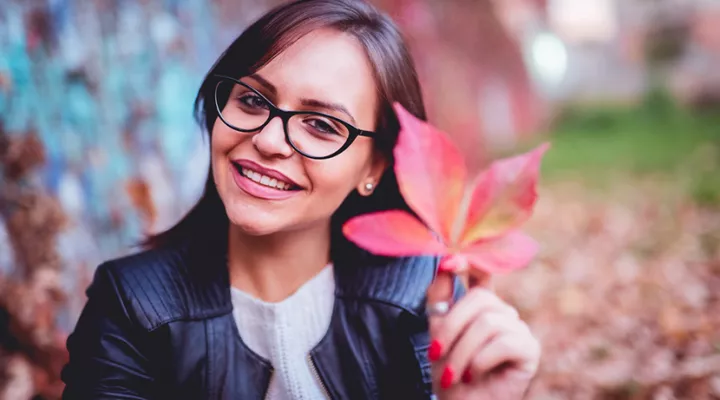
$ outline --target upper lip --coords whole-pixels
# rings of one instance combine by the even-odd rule
[[[246,168],[267,176],[290,184],[293,186],[300,187],[300,185],[282,173],[273,169],[263,166],[255,162],[245,159],[240,159],[236,160],[232,160],[232,163],[236,164],[243,168]]]

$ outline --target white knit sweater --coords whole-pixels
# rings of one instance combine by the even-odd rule
[[[335,283],[332,265],[329,265],[285,300],[277,303],[270,303],[259,300],[236,288],[231,288],[233,314],[242,340],[250,349],[262,357],[270,361],[275,369],[269,387],[267,398],[274,400],[326,399],[324,390],[310,363],[309,353],[325,335],[330,324],[334,302]]]

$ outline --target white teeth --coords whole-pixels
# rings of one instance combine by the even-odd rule
[[[257,183],[266,186],[282,190],[288,190],[290,187],[290,185],[286,183],[259,173],[243,168],[241,170],[242,175],[243,175]]]

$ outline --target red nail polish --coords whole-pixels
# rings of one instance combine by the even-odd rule
[[[466,369],[463,374],[462,377],[462,382],[468,384],[466,383],[470,383],[472,381],[472,377],[471,373],[469,369]]]
[[[433,340],[428,351],[428,356],[431,362],[432,361],[436,361],[440,359],[442,352],[442,346],[438,340]]]
[[[441,378],[441,388],[443,389],[447,389],[452,385],[454,376],[454,372],[452,368],[453,367],[447,366],[444,371]]]
[[[438,266],[438,272],[451,272],[455,270],[455,266],[453,263],[451,258],[447,258],[442,260],[441,260]]]

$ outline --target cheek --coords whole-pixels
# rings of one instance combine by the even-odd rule
[[[235,132],[228,128],[218,119],[217,119],[213,128],[211,142],[211,149],[213,160],[217,157],[226,155],[231,149],[237,145],[240,140],[241,136],[234,134]]]
[[[230,153],[243,143],[243,136],[228,128],[219,120],[217,120],[212,132],[210,145],[211,155],[211,166],[212,172],[219,194],[223,197],[227,196],[230,189],[228,186],[231,180],[229,167]]]
[[[339,156],[326,160],[311,163],[306,169],[313,186],[314,191],[321,193],[326,196],[330,196],[335,200],[338,198],[344,199],[358,184],[367,171],[367,167],[369,163],[370,151],[360,148],[346,151]]]

